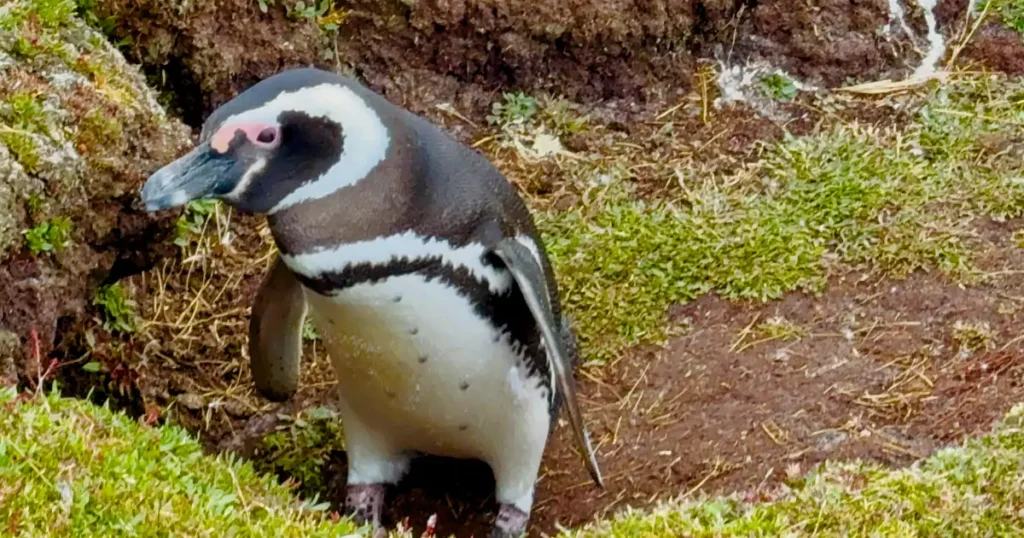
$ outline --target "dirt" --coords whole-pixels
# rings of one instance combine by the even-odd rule
[[[838,0],[794,4],[786,1],[738,2],[719,0],[567,0],[542,6],[521,0],[497,3],[480,0],[402,2],[398,1],[348,0],[335,2],[337,13],[345,14],[337,32],[323,32],[313,20],[287,16],[289,1],[271,2],[265,15],[253,0],[224,0],[176,5],[152,0],[100,0],[95,12],[112,20],[114,39],[131,41],[124,49],[132,59],[145,65],[154,82],[167,89],[189,124],[196,127],[211,110],[256,81],[286,67],[310,64],[353,74],[396,103],[437,119],[442,114],[434,107],[446,103],[478,122],[504,90],[549,93],[585,104],[599,103],[634,112],[670,103],[693,88],[693,73],[702,61],[722,61],[732,65],[764,59],[812,84],[830,87],[909,73],[919,59],[899,32],[887,38],[877,31],[890,21],[886,0]]]

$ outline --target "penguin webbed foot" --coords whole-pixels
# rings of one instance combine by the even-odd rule
[[[499,511],[495,523],[488,538],[520,538],[525,536],[527,524],[529,520],[529,514],[511,504],[500,504]]]
[[[381,528],[381,517],[385,492],[385,485],[381,483],[374,484],[359,484],[347,486],[345,504],[346,513],[352,517],[354,524],[361,526],[369,523],[374,530]]]

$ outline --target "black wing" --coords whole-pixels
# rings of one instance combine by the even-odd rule
[[[589,437],[579,408],[572,376],[572,359],[565,340],[559,337],[558,325],[552,315],[549,292],[542,267],[529,248],[513,239],[507,238],[496,242],[491,249],[505,264],[517,283],[529,307],[541,330],[551,362],[552,372],[556,377],[559,388],[563,393],[571,424],[587,464],[588,470],[596,483],[603,488],[603,481]]]

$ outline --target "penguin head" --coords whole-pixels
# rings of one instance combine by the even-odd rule
[[[388,130],[376,112],[374,95],[354,82],[333,73],[310,68],[286,71],[259,82],[213,112],[204,124],[197,147],[160,169],[147,179],[140,193],[147,211],[170,209],[197,199],[220,199],[244,212],[268,215],[302,202],[324,197],[362,180],[385,158],[390,140]]]

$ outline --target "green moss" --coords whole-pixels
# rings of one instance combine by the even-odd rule
[[[258,474],[251,464],[231,456],[208,457],[194,438],[177,426],[146,427],[106,407],[98,407],[84,400],[62,398],[53,393],[18,397],[12,389],[0,389],[0,519],[3,531],[19,536],[160,536],[311,537],[343,536],[355,530],[346,518],[332,524],[318,508],[298,501],[274,477]]]
[[[6,98],[0,109],[0,119],[10,127],[42,134],[47,134],[46,116],[42,104],[39,100],[37,95],[25,92],[16,92]]]
[[[977,142],[984,136],[1015,136],[1018,120],[1024,112],[1024,82],[977,78],[936,90],[920,106],[912,124],[898,131],[846,125],[802,137],[790,138],[764,151],[755,181],[707,180],[677,200],[634,201],[624,186],[615,183],[593,206],[538,215],[538,222],[551,251],[569,311],[579,326],[586,355],[601,363],[631,344],[664,339],[666,307],[713,290],[732,299],[770,300],[794,290],[819,292],[833,268],[861,266],[897,278],[919,269],[937,270],[967,283],[978,275],[970,260],[979,244],[973,240],[972,220],[985,216],[1004,218],[1020,215],[1024,206],[1024,163],[1003,152],[989,151]]]
[[[76,11],[76,5],[74,0],[35,0],[32,4],[33,11],[37,18],[40,24],[47,28],[56,28],[68,25],[73,24],[72,18]]]
[[[99,287],[96,291],[93,300],[93,304],[99,307],[100,312],[104,320],[104,328],[108,330],[123,333],[131,333],[135,331],[137,324],[137,317],[134,303],[119,283],[115,283]]]
[[[630,511],[578,530],[562,532],[561,537],[721,537],[817,536],[824,537],[988,536],[1016,536],[1020,534],[1024,502],[1024,423],[1024,406],[1017,406],[991,434],[969,441],[963,446],[943,449],[912,467],[893,471],[875,463],[829,463],[805,476],[792,476],[785,487],[760,503],[746,503],[734,496],[668,503],[659,510],[650,512]]]
[[[24,232],[26,246],[35,255],[45,252],[51,252],[63,250],[71,244],[72,221],[66,217],[56,217]]]
[[[262,471],[286,476],[299,483],[298,491],[304,498],[314,498],[326,488],[324,468],[331,453],[345,451],[344,438],[340,421],[334,412],[325,408],[315,408],[304,411],[293,419],[287,416],[287,424],[276,432],[265,437],[262,449],[258,451],[255,461],[258,469]]]
[[[44,203],[42,195],[38,193],[34,193],[29,195],[26,201],[26,209],[30,216],[36,216],[42,211]]]
[[[45,29],[55,29],[74,24],[73,16],[76,10],[75,0],[34,0],[30,2],[11,2],[4,17],[0,19],[0,28],[11,30],[30,18]]]
[[[122,135],[123,129],[119,122],[100,111],[96,110],[82,117],[78,125],[78,133],[76,137],[76,142],[89,148],[101,148],[106,145],[116,142]]]
[[[37,172],[40,161],[40,157],[36,143],[29,132],[10,128],[0,125],[0,142],[6,146],[13,156],[16,161],[29,173]]]
[[[0,100],[0,142],[7,146],[10,151],[25,170],[31,173],[37,171],[40,160],[37,144],[32,135],[36,134],[49,135],[47,120],[42,104],[35,94],[24,92],[16,92]]]

